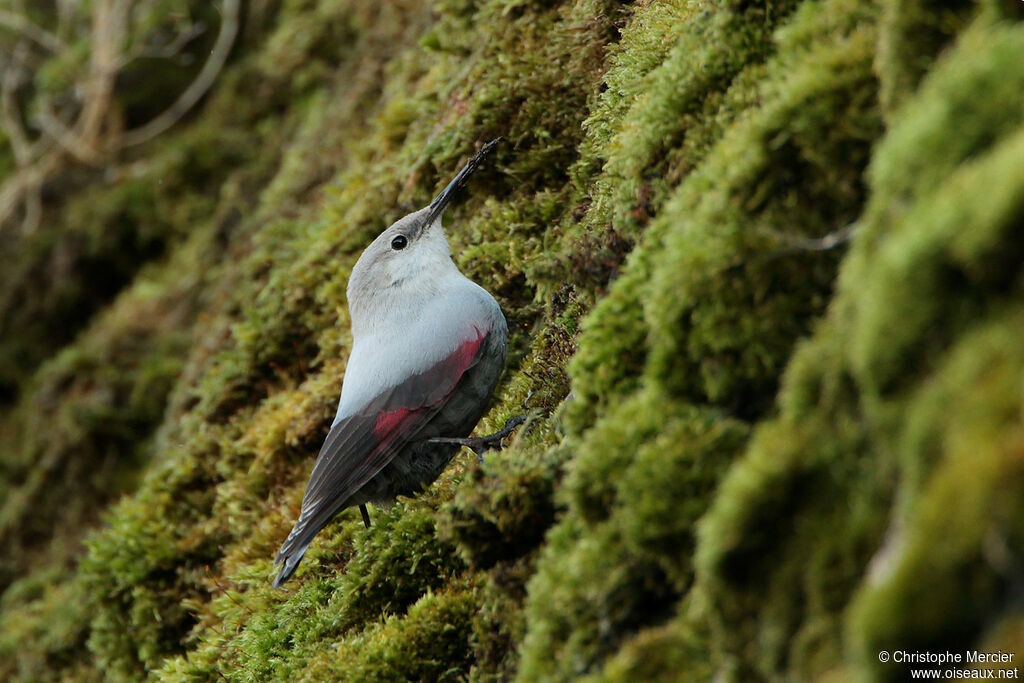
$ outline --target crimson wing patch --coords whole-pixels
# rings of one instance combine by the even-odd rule
[[[299,519],[277,555],[275,565],[285,563],[274,583],[276,587],[291,575],[309,544],[316,535],[339,510],[347,506],[347,501],[391,461],[400,449],[437,414],[467,371],[477,364],[485,336],[475,327],[477,337],[466,341],[445,359],[383,393],[358,412],[337,422],[332,428],[322,447],[307,486]]]

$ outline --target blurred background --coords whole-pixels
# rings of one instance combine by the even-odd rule
[[[911,667],[878,652],[1000,651],[1024,657],[1024,3],[1013,0],[647,0],[395,0],[0,0],[0,679],[29,680],[904,680]],[[446,219],[455,263],[497,297],[511,326],[509,366],[480,434],[525,411],[535,415],[506,450],[479,463],[466,451],[427,492],[376,511],[368,531],[349,510],[322,532],[287,591],[271,590],[272,559],[295,519],[308,473],[332,418],[351,341],[344,292],[360,250],[394,219],[424,205],[485,140],[506,139]]]

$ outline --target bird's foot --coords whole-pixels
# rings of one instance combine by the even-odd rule
[[[439,443],[456,444],[468,447],[477,455],[478,462],[483,463],[483,454],[489,450],[500,450],[504,447],[503,439],[528,418],[525,414],[507,419],[503,428],[494,434],[478,437],[456,438],[434,438],[427,440],[431,443]]]

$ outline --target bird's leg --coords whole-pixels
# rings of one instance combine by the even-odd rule
[[[433,438],[428,440],[429,443],[456,444],[470,448],[477,456],[478,462],[483,463],[483,453],[491,449],[499,450],[503,447],[502,440],[527,419],[525,414],[508,419],[502,429],[490,435],[478,437],[458,438]]]
[[[468,447],[477,455],[478,462],[483,463],[483,453],[489,450],[499,450],[503,447],[502,440],[527,420],[528,415],[521,415],[507,419],[502,429],[490,435],[478,437],[460,438],[434,438],[427,440],[428,443],[455,444]],[[364,525],[367,529],[371,526],[368,512],[365,504],[360,504],[359,507]]]

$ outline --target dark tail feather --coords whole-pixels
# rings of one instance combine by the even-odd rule
[[[295,571],[300,563],[308,546],[308,542],[285,557],[278,559],[278,563],[283,563],[272,585],[276,589],[280,588],[292,575]]]
[[[335,503],[327,507],[311,506],[304,511],[283,544],[275,559],[275,566],[282,565],[277,576],[273,582],[274,588],[279,588],[294,572],[301,561],[308,547],[320,531],[330,520],[343,505],[339,503]],[[368,522],[368,516],[365,512],[365,506],[360,506],[364,511],[364,522]]]

